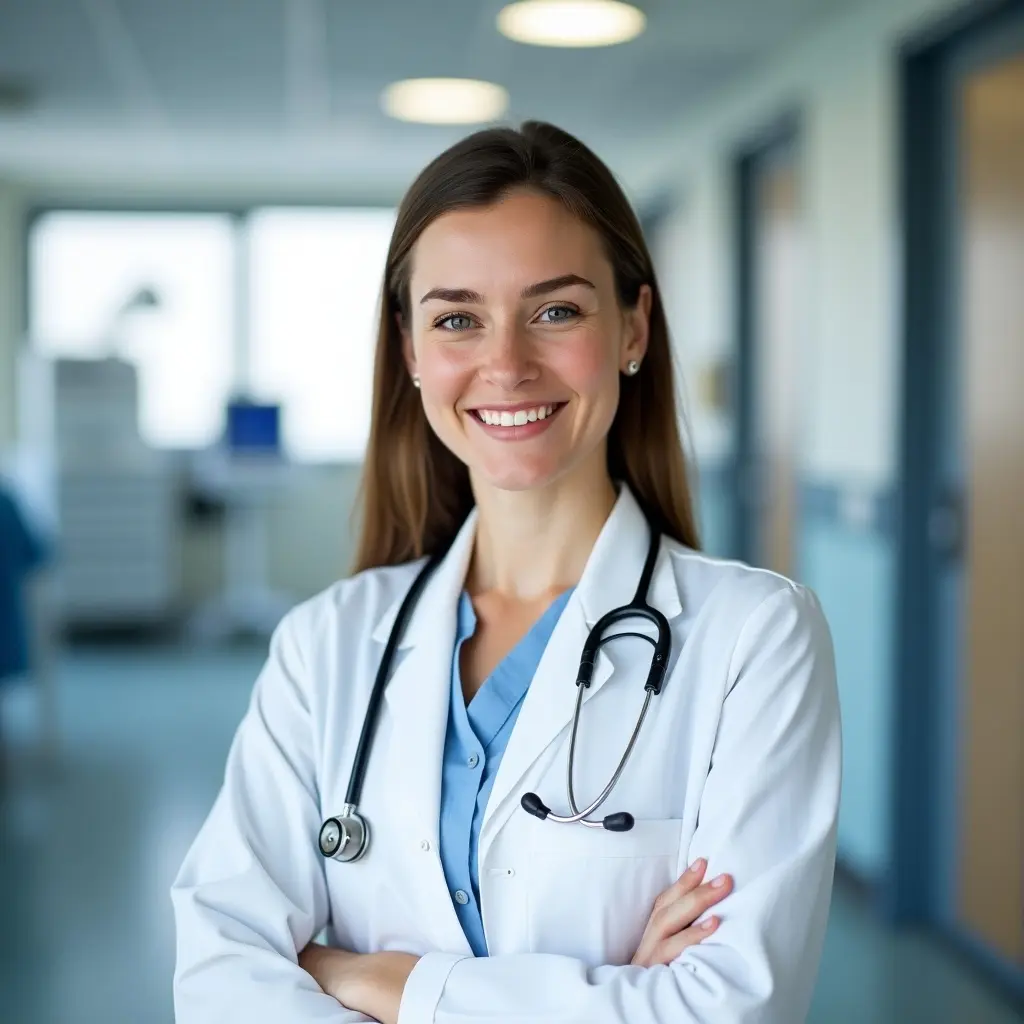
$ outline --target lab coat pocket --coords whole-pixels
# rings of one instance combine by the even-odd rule
[[[527,890],[530,951],[574,956],[591,966],[628,964],[640,942],[656,897],[675,880],[682,832],[682,819],[637,819],[632,830],[624,833],[538,821],[532,826]]]

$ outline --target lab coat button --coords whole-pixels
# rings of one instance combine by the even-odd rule
[[[479,757],[475,752],[468,757],[467,764],[470,769],[474,769],[478,765],[479,761]]]
[[[455,901],[461,905],[465,905],[469,903],[469,898],[466,892],[462,890],[457,890],[454,895]]]

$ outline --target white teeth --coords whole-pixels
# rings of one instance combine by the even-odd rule
[[[514,412],[481,409],[477,411],[478,416],[485,424],[499,426],[521,426],[537,420],[542,420],[553,414],[555,408],[554,404],[526,410],[520,410]]]

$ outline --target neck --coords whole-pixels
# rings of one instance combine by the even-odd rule
[[[466,583],[471,595],[495,592],[510,600],[531,601],[551,598],[579,582],[592,549],[614,505],[617,495],[602,461],[599,473],[582,471],[542,489],[523,491],[505,491],[489,488],[476,488],[478,519],[475,545]]]

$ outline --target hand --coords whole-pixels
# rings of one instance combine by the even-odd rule
[[[332,996],[346,1008],[354,1010],[385,1024],[395,1024],[406,982],[419,957],[399,952],[381,952],[369,954],[360,954],[311,943],[299,954],[298,964],[315,979],[324,992]]]
[[[713,916],[698,925],[694,923],[708,909],[719,902],[733,890],[732,876],[721,875],[707,884],[701,884],[708,863],[702,858],[696,861],[676,882],[657,897],[641,942],[630,964],[641,966],[667,965],[686,949],[699,943],[718,929],[719,919]]]

